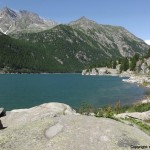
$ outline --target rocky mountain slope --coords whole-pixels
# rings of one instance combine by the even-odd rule
[[[66,26],[66,30],[64,31],[58,28],[53,28],[54,32],[61,38],[62,36],[63,41],[67,42],[70,41],[70,43],[73,39],[72,34],[69,38],[64,36],[67,29],[69,33],[72,33],[68,30],[75,30],[74,33],[77,31],[86,36],[88,38],[84,39],[81,36],[81,40],[91,46],[92,46],[91,53],[92,53],[94,47],[97,51],[97,54],[102,56],[100,57],[106,57],[106,56],[112,59],[114,59],[120,55],[121,56],[126,57],[130,57],[134,55],[136,53],[143,54],[148,50],[149,46],[142,40],[138,38],[122,27],[113,26],[109,25],[101,25],[84,17],[83,17],[78,20],[70,23],[67,25],[73,28],[70,28]],[[33,38],[33,34],[32,37],[33,39],[29,38],[32,36],[30,34],[26,35],[14,35],[14,37],[19,38],[26,39],[24,40],[34,41],[34,43],[39,42],[38,38],[43,35],[40,33],[36,33]],[[54,42],[54,41],[50,39],[50,36],[46,34],[46,30],[43,34],[44,34],[44,38],[48,40],[46,41],[50,43]],[[80,37],[77,33],[73,35],[77,37],[75,38],[80,38]],[[42,41],[40,41],[41,43],[42,45]],[[92,44],[95,43],[94,45]]]
[[[57,25],[57,23],[51,20],[45,20],[41,18],[35,13],[23,10],[18,12],[6,7],[0,10],[0,31],[4,33],[5,34],[7,34],[19,32],[37,32],[52,28],[53,27]]]
[[[106,50],[107,52],[107,48],[104,49],[100,48],[98,43],[82,31],[78,30],[66,25],[59,25],[49,30],[38,33],[25,33],[13,35],[13,37],[27,41],[35,45],[39,44],[44,48],[50,51],[50,52],[53,56],[58,62],[61,66],[64,66],[68,64],[74,64],[78,65],[79,69],[94,63],[99,63],[103,65],[105,65],[109,62],[110,58],[116,59],[122,57],[120,53],[116,50],[115,49],[111,50],[111,56],[104,51]]]
[[[58,103],[48,103],[28,109],[16,110],[11,111],[6,113],[6,116],[0,118],[3,125],[4,129],[0,130],[0,150],[5,150],[16,149],[20,149],[25,150],[29,149],[36,150],[40,150],[42,149],[47,150],[51,149],[56,150],[71,150],[69,149],[78,150],[84,150],[82,149],[91,150],[96,150],[127,149],[131,149],[131,145],[134,146],[150,146],[150,137],[139,129],[135,127],[124,124],[111,119],[105,118],[99,118],[77,114],[72,108],[67,105]]]
[[[81,72],[81,70],[89,66],[97,65],[101,67],[111,66],[111,60],[116,60],[122,57],[130,57],[137,53],[141,55],[145,54],[149,47],[146,43],[132,34],[122,27],[113,26],[107,25],[101,25],[84,17],[72,22],[67,25],[58,25],[54,22],[44,20],[40,18],[37,14],[25,11],[16,12],[8,8],[3,8],[0,12],[0,29],[4,34],[8,34],[12,37],[2,39],[5,35],[1,35],[1,40],[0,44],[2,53],[0,54],[1,60],[0,59],[2,71],[6,68],[10,68],[11,72],[18,72],[18,68],[22,72]]]
[[[105,25],[99,24],[93,21],[88,19],[85,17],[81,17],[81,18],[75,21],[69,23],[69,25],[76,29],[78,29],[83,32],[85,33],[98,43],[100,49],[104,49],[104,50],[107,55],[109,55],[111,58],[112,52],[114,49],[118,50],[120,54],[124,57],[130,57],[134,55],[136,53],[134,52],[141,53],[139,54],[146,52],[144,51],[148,49],[148,45],[146,45],[144,41],[138,38],[134,35],[128,31],[124,28],[119,26]],[[107,47],[107,50],[105,50],[106,49]]]

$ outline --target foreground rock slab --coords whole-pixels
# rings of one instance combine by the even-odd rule
[[[10,148],[14,150],[30,150],[28,149],[37,150],[83,150],[101,150],[124,149],[130,149],[131,145],[137,146],[138,145],[150,145],[150,137],[146,134],[140,130],[136,128],[111,119],[103,118],[98,118],[90,116],[79,115],[72,109],[68,105],[56,103],[50,103],[28,109],[22,110],[16,110],[12,111],[6,116],[1,118],[3,124],[7,125],[7,128],[3,130],[0,130],[0,150],[10,150]]]

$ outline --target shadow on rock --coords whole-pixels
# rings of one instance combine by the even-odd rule
[[[0,130],[7,128],[8,127],[3,127],[3,125],[0,119]]]

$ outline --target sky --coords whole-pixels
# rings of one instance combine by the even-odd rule
[[[47,19],[51,19],[59,23],[68,23],[71,21],[78,19],[83,16],[95,21],[100,24],[107,24],[121,26],[125,27],[125,28],[138,37],[150,43],[150,0],[0,0],[0,8],[7,6],[8,7],[15,10],[28,10],[34,12],[35,12],[40,16]]]

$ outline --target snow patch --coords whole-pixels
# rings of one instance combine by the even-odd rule
[[[146,42],[149,46],[150,44],[150,40],[145,40],[145,44]]]

